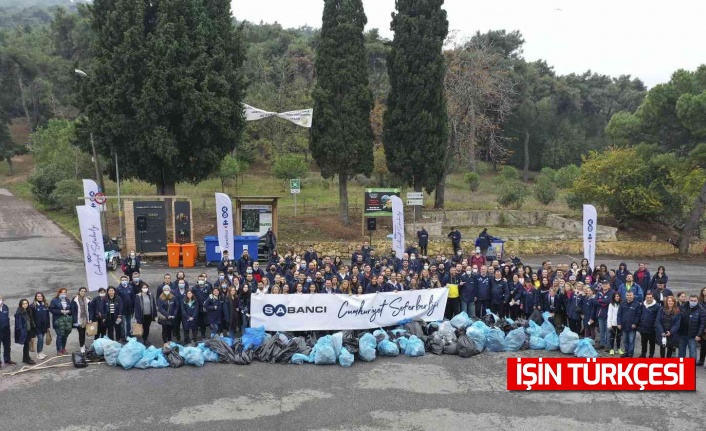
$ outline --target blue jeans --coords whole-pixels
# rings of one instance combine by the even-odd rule
[[[66,346],[66,337],[65,337],[61,335],[61,331],[57,330],[55,330],[56,338],[55,340],[57,352],[59,352],[65,348]]]
[[[623,330],[623,341],[625,349],[625,355],[628,357],[632,357],[634,354],[634,345],[635,341],[636,331],[632,329],[627,330]]]
[[[43,350],[45,333],[37,333],[36,338],[37,338],[36,347],[36,352],[40,354]]]
[[[241,329],[243,333],[245,332],[245,328],[251,327],[250,326],[250,318],[245,315],[247,314],[243,313],[242,314],[242,325]]]
[[[679,358],[687,358],[686,353],[688,346],[689,352],[689,358],[695,358],[698,356],[696,355],[697,347],[695,337],[684,336],[680,335],[679,338]]]
[[[130,314],[124,314],[123,317],[123,323],[122,321],[124,338],[132,337],[132,323],[133,315],[132,313]]]
[[[468,301],[468,302],[461,299],[461,312],[466,312],[468,316],[472,318],[475,317],[475,304],[473,300]]]
[[[609,347],[609,335],[607,325],[607,318],[598,318],[599,330],[599,346]]]

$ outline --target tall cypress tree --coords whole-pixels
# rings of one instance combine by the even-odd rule
[[[158,194],[174,195],[176,182],[185,181],[195,183],[208,178],[219,165],[222,158],[235,148],[244,125],[241,103],[245,87],[241,73],[243,50],[239,31],[231,25],[230,0],[95,0],[91,6],[92,24],[96,37],[94,45],[95,59],[84,84],[86,108],[99,152],[111,157],[116,151],[120,159],[120,173],[122,178],[136,178],[155,184]]]
[[[396,0],[397,13],[393,13],[391,25],[394,35],[387,64],[391,87],[383,120],[383,141],[389,171],[411,186],[418,192],[424,189],[429,193],[433,191],[442,175],[448,132],[446,104],[444,96],[444,79],[445,69],[442,47],[448,32],[448,23],[446,11],[442,9],[443,0]],[[415,207],[415,213],[421,213],[421,207]]]
[[[313,91],[314,111],[311,132],[310,149],[325,179],[338,175],[339,185],[340,217],[345,224],[349,223],[347,185],[350,177],[357,174],[371,175],[373,165],[373,134],[370,122],[370,113],[373,105],[372,94],[368,84],[367,57],[363,32],[367,21],[361,0],[325,0],[320,40],[317,48],[315,65],[317,76],[317,83]]]

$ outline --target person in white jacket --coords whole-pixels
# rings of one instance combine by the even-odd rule
[[[616,348],[620,356],[624,353],[620,348],[621,340],[622,336],[621,331],[618,327],[618,321],[617,317],[621,301],[621,297],[618,292],[614,292],[612,300],[608,307],[607,326],[610,331],[609,349],[610,348],[609,353],[612,357],[615,353]]]

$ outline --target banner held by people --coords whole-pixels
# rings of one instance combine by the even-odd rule
[[[393,227],[392,249],[396,252],[397,256],[403,256],[405,249],[404,217],[404,206],[401,198],[395,195],[391,196],[392,205]]]
[[[102,288],[108,288],[108,283],[106,265],[105,261],[103,237],[99,212],[89,206],[75,206],[78,216],[83,248],[83,252],[87,282],[88,291],[96,291]]]
[[[583,224],[584,256],[589,262],[591,268],[595,267],[596,242],[597,232],[597,212],[595,206],[585,204],[583,207]]]
[[[442,288],[410,291],[377,293],[353,296],[340,294],[302,295],[275,295],[271,294],[253,295],[251,299],[251,327],[264,326],[267,331],[347,330],[376,328],[395,325],[403,319],[421,319],[425,321],[437,321],[443,319],[448,295],[448,289]]]
[[[215,193],[217,220],[217,228],[220,253],[227,250],[230,256],[234,256],[233,232],[233,220],[232,201],[229,196],[223,193]]]

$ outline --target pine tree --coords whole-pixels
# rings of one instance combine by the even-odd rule
[[[444,155],[446,149],[448,130],[446,104],[444,96],[444,79],[445,69],[442,48],[449,29],[446,11],[442,9],[443,0],[396,0],[397,13],[393,13],[391,25],[394,35],[388,60],[388,71],[391,89],[388,98],[388,104],[383,119],[383,140],[389,171],[418,192],[424,189],[429,193],[434,190],[443,173]],[[420,215],[422,207],[415,207],[415,212]]]
[[[96,56],[85,83],[84,99],[90,127],[94,132],[99,151],[109,157],[116,151],[121,161],[121,178],[137,178],[155,184],[158,194],[174,195],[176,183],[182,181],[196,183],[211,176],[225,156],[235,148],[244,125],[241,102],[244,96],[244,84],[241,73],[243,54],[240,32],[232,26],[229,0],[95,0],[92,6],[92,25],[96,36],[94,48]]]
[[[370,122],[370,114],[373,105],[372,94],[368,84],[367,57],[363,32],[367,21],[361,0],[325,0],[320,39],[316,54],[317,83],[313,91],[314,107],[311,135],[310,148],[324,178],[330,178],[338,174],[339,184],[340,216],[344,223],[349,223],[347,186],[348,180],[356,174],[370,175],[373,168],[373,134]]]

